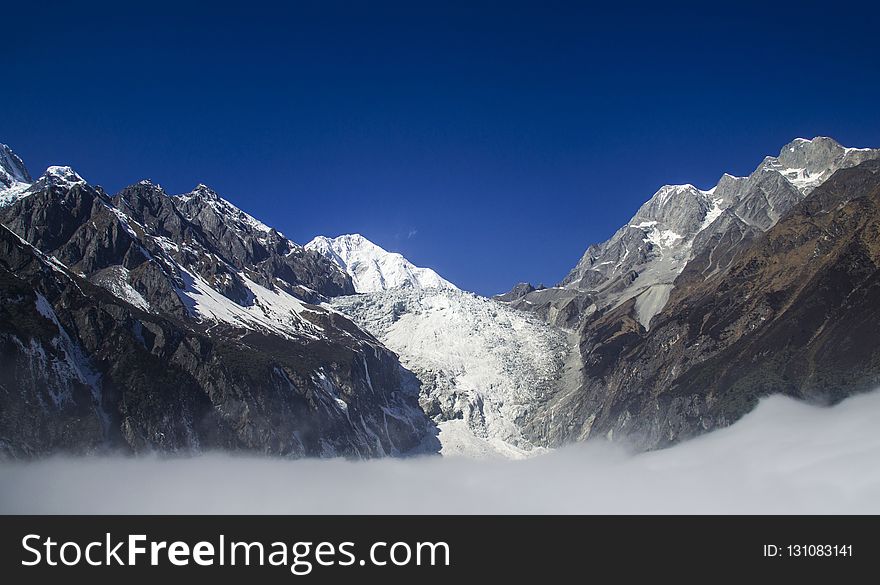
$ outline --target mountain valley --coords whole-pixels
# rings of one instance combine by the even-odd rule
[[[423,268],[357,234],[317,237],[302,247],[201,184],[178,196],[145,179],[111,196],[68,167],[53,166],[35,180],[9,146],[0,151],[0,456],[25,459],[60,452],[190,453],[221,449],[283,456],[364,458],[426,454],[524,458],[579,440],[611,440],[642,450],[661,448],[738,421],[765,396],[777,394],[828,404],[880,385],[880,150],[848,148],[829,138],[796,139],[743,178],[725,174],[710,190],[680,184],[661,187],[608,241],[589,246],[578,264],[553,288],[522,283],[491,299],[464,291],[429,268]]]

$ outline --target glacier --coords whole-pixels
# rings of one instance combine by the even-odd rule
[[[529,314],[512,309],[492,300],[467,292],[451,289],[399,288],[373,293],[333,298],[328,306],[346,315],[396,353],[404,367],[413,372],[420,382],[420,405],[438,426],[441,454],[480,457],[500,456],[518,458],[534,455],[542,450],[530,440],[524,428],[532,412],[552,395],[561,378],[563,364],[570,347],[566,333]]]

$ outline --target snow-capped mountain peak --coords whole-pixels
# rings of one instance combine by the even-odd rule
[[[0,207],[6,207],[27,196],[31,193],[46,188],[56,188],[64,192],[73,186],[84,186],[89,185],[78,173],[68,166],[50,166],[36,181],[32,182],[21,160],[7,147],[0,145],[0,158],[2,158],[0,173]]]
[[[821,184],[837,170],[854,166],[869,159],[877,158],[879,152],[874,149],[845,147],[832,138],[820,136],[811,139],[797,138],[784,146],[778,156],[766,157],[759,168],[760,173],[779,172],[792,186],[805,195]]]
[[[853,167],[867,160],[880,158],[880,149],[846,148],[833,139],[821,136],[810,139],[798,138],[785,145],[777,156],[767,156],[748,177],[739,177],[725,173],[712,189],[702,190],[688,184],[663,186],[642,206],[630,221],[605,242],[590,246],[578,264],[561,283],[564,288],[592,293],[598,307],[615,307],[634,297],[637,318],[645,328],[649,328],[651,319],[665,306],[676,278],[695,255],[720,238],[730,229],[752,235],[768,230],[796,204],[840,169]],[[527,299],[534,305],[547,304],[545,297],[556,303],[559,292],[535,292]]]
[[[49,184],[59,186],[71,186],[77,184],[85,184],[86,182],[75,170],[68,166],[49,166],[40,181],[45,179]]]
[[[0,207],[9,206],[37,191],[45,189],[50,189],[66,197],[71,188],[78,187],[91,189],[87,182],[75,171],[70,166],[50,166],[34,183],[22,182],[16,182],[10,187],[5,190],[0,190]]]
[[[211,188],[205,184],[199,183],[193,190],[189,195],[192,196],[196,196],[207,200],[214,201],[218,201],[222,198]]]
[[[0,144],[0,190],[7,188],[16,183],[25,183],[30,184],[32,180],[21,158],[5,144]]]
[[[320,253],[337,264],[340,268],[351,276],[356,291],[360,293],[381,291],[400,287],[457,289],[456,286],[441,277],[434,270],[415,266],[399,253],[389,252],[359,234],[347,234],[332,238],[318,236],[308,243],[304,248]]]
[[[21,158],[5,144],[0,144],[0,208],[11,204],[22,196],[32,183],[32,180]]]

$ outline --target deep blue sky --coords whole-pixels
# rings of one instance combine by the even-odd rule
[[[0,83],[0,140],[14,147],[36,175],[50,164],[71,164],[87,179],[113,191],[148,176],[175,193],[204,182],[241,207],[303,244],[316,235],[358,232],[469,289],[490,295],[523,280],[552,284],[562,278],[590,243],[607,239],[661,184],[687,182],[708,188],[725,171],[743,175],[795,136],[829,135],[850,146],[880,146],[880,61],[877,2],[701,3],[650,8],[624,1],[602,9],[575,2],[348,2],[295,2],[285,9],[251,0],[237,8],[186,8],[186,2],[73,6],[16,2],[3,8],[2,79]]]

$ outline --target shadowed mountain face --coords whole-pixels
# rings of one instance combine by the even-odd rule
[[[650,331],[638,320],[637,297],[584,318],[579,332],[583,368],[581,385],[558,394],[533,424],[531,431],[554,444],[594,437],[625,437],[641,448],[657,448],[732,422],[754,407],[759,397],[775,393],[830,402],[880,384],[880,346],[877,342],[880,314],[880,161],[872,160],[838,171],[798,202],[767,233],[755,232],[742,238],[743,229],[720,234],[715,244],[724,244],[723,256],[698,252],[675,280],[667,305],[650,321]]]
[[[110,198],[67,167],[52,167],[32,185],[25,170],[13,186],[0,192],[0,390],[0,454],[26,457],[60,450],[81,452],[102,449],[184,451],[217,448],[289,455],[370,457],[436,449],[435,429],[418,406],[418,393],[394,355],[344,317],[312,303],[354,291],[349,277],[319,254],[308,251],[238,209],[203,185],[187,195],[170,197],[150,181],[143,181]]]

